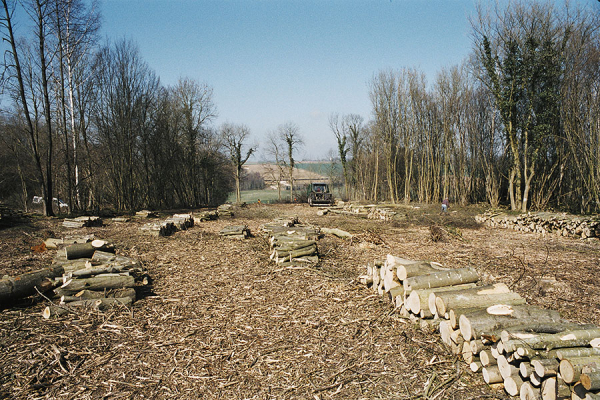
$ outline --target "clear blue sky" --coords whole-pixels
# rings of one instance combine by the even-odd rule
[[[212,86],[219,115],[216,125],[225,121],[249,125],[255,141],[262,142],[268,131],[287,121],[296,122],[306,143],[300,158],[312,159],[326,157],[330,149],[336,150],[335,139],[328,126],[328,118],[331,113],[358,113],[367,120],[372,117],[367,85],[374,74],[383,69],[409,67],[421,68],[432,82],[440,68],[460,63],[470,51],[470,27],[468,16],[476,8],[472,0],[212,0],[103,0],[102,7],[104,36],[111,39],[126,38],[134,40],[138,45],[144,58],[160,77],[163,84],[174,85],[180,77],[189,77]]]

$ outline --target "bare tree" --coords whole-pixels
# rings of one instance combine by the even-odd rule
[[[247,147],[247,140],[250,134],[250,131],[248,127],[244,125],[237,125],[229,123],[223,123],[220,128],[220,133],[223,143],[229,154],[231,162],[232,162],[235,169],[236,197],[236,202],[241,203],[241,188],[240,184],[242,172],[242,167],[256,150],[256,146]]]
[[[345,195],[346,201],[349,197],[349,180],[347,156],[350,150],[348,144],[349,134],[345,119],[340,120],[339,115],[336,113],[330,115],[329,120],[329,126],[336,138],[338,149],[338,154],[342,168]]]
[[[290,201],[294,202],[294,179],[293,172],[295,165],[295,161],[294,157],[295,153],[304,143],[299,131],[298,126],[292,122],[286,122],[278,127],[278,132],[280,139],[284,144],[285,148],[286,162],[286,168],[287,166],[290,182]]]

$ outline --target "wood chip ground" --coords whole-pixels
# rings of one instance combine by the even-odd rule
[[[88,313],[47,321],[40,316],[47,301],[33,298],[0,311],[0,398],[29,399],[373,399],[503,399],[507,396],[486,386],[480,376],[469,371],[463,361],[451,355],[434,334],[427,334],[398,316],[394,308],[355,280],[367,263],[390,253],[414,259],[430,259],[451,267],[474,266],[486,282],[505,282],[530,303],[559,310],[564,317],[574,321],[600,324],[600,296],[597,290],[600,250],[598,242],[489,229],[475,224],[470,210],[440,218],[433,207],[406,212],[406,218],[388,222],[359,219],[333,214],[320,217],[306,205],[259,206],[236,210],[234,220],[258,233],[260,225],[277,218],[298,215],[302,222],[342,229],[356,235],[351,241],[329,236],[319,240],[320,263],[316,266],[283,268],[270,262],[267,238],[258,235],[245,241],[229,241],[217,235],[232,219],[204,222],[168,237],[152,237],[138,233],[143,220],[80,230],[121,244],[117,252],[143,261],[154,281],[131,309],[115,309],[106,313]],[[58,220],[36,219],[27,224],[0,230],[0,275],[13,275],[49,265],[54,252],[32,253],[31,248],[48,237],[68,234]],[[445,242],[431,242],[430,224],[442,225],[449,234]]]

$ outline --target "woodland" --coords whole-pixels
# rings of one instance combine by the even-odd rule
[[[508,7],[483,3],[471,18],[473,48],[462,64],[441,69],[431,82],[416,67],[375,71],[368,87],[372,108],[370,117],[342,112],[330,115],[330,129],[336,138],[346,200],[436,203],[445,198],[462,205],[481,202],[509,206],[512,210],[555,209],[578,213],[598,212],[600,205],[600,16],[597,10],[567,3],[515,1]],[[124,210],[196,207],[221,204],[231,190],[240,193],[241,167],[258,147],[249,143],[250,131],[242,124],[213,125],[217,112],[211,85],[183,77],[174,86],[166,86],[142,57],[135,43],[127,40],[100,41],[101,17],[96,3],[79,0],[1,0],[0,33],[6,46],[1,75],[0,152],[0,201],[28,210],[35,195],[47,216],[60,210],[52,199],[60,199],[70,213],[102,209]],[[260,144],[283,170],[293,172],[295,154],[302,143],[301,133],[293,122],[284,122]],[[14,17],[17,12],[27,16],[29,22],[16,30]]]

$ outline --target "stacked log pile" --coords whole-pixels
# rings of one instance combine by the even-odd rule
[[[561,213],[540,212],[515,215],[510,215],[503,213],[489,211],[475,217],[477,222],[486,224],[491,227],[496,227],[510,229],[518,231],[538,233],[544,234],[549,233],[557,234],[563,236],[579,237],[583,239],[596,237],[600,237],[600,216],[593,216],[589,217],[577,216]]]
[[[66,218],[63,222],[63,226],[69,228],[97,227],[102,226],[103,222],[101,218],[97,216],[82,216],[76,218],[70,219]]]
[[[188,214],[174,214],[173,216],[168,218],[164,221],[155,223],[148,223],[139,228],[143,233],[155,236],[169,236],[180,230],[185,230],[194,225],[195,218]]]
[[[270,251],[270,257],[275,263],[285,265],[293,265],[301,263],[318,263],[318,252],[317,241],[320,233],[319,228],[308,225],[300,224],[297,217],[286,219],[278,219],[271,223],[263,225],[262,230],[269,235]]]
[[[217,207],[217,214],[220,218],[221,217],[227,216],[232,217],[234,216],[233,207],[231,204],[223,204]]]
[[[76,313],[84,309],[100,311],[112,307],[130,306],[136,299],[135,287],[149,283],[149,278],[146,270],[139,261],[127,257],[114,254],[114,247],[108,242],[101,240],[95,240],[91,242],[73,244],[57,252],[51,268],[62,271],[62,276],[55,278],[53,293],[55,298],[60,300],[59,305],[51,305],[45,308],[42,314],[45,319],[70,313]]]
[[[419,321],[422,328],[438,332],[442,340],[454,354],[462,357],[469,365],[472,372],[481,372],[486,383],[501,386],[510,396],[520,396],[522,400],[537,399],[600,399],[600,327],[573,323],[561,318],[558,312],[528,305],[523,298],[503,284],[483,285],[479,280],[477,272],[471,268],[447,269],[434,262],[409,260],[389,255],[385,260],[378,260],[367,266],[366,274],[359,276],[358,281],[371,287],[393,303],[404,317]]]
[[[383,207],[375,205],[364,205],[348,203],[345,203],[339,206],[330,208],[328,210],[333,213],[371,219],[376,219],[388,221],[392,220],[395,216],[398,213],[389,207]]]
[[[138,218],[158,218],[159,216],[157,212],[146,210],[143,210],[136,212],[135,216]]]
[[[232,225],[231,226],[227,226],[218,233],[222,236],[233,239],[247,239],[250,235],[250,231],[247,225]]]

